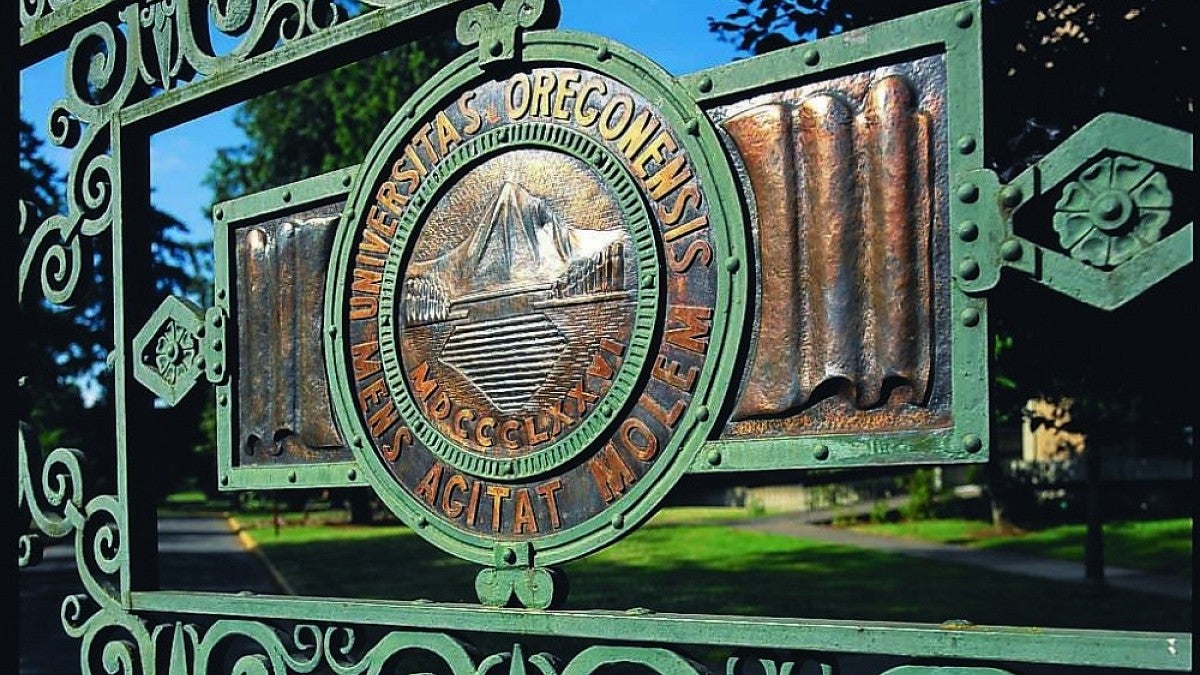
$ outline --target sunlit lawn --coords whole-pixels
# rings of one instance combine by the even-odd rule
[[[999,533],[984,521],[956,519],[858,525],[854,529],[870,533],[914,537],[946,543],[961,544],[978,548],[1006,551],[1073,561],[1083,561],[1086,526],[1082,524],[1061,525],[1035,531]],[[1193,521],[1190,517],[1148,521],[1121,521],[1104,524],[1104,555],[1106,563],[1115,566],[1191,578]]]
[[[615,545],[565,567],[572,586],[567,607],[622,609],[637,607],[676,612],[935,622],[962,618],[978,624],[1040,625],[1153,630],[1190,630],[1190,603],[1113,590],[1097,593],[1080,584],[1056,583],[945,563],[774,535],[736,530],[712,521],[744,516],[733,510],[665,510],[647,525]],[[443,554],[403,526],[284,526],[277,536],[269,522],[245,523],[267,556],[301,595],[477,602],[473,588],[477,567]]]

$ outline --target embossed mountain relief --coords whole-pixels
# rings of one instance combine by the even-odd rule
[[[504,182],[470,236],[444,254],[427,261],[412,261],[404,293],[405,324],[412,327],[447,322],[455,323],[439,354],[440,360],[454,368],[499,410],[512,413],[528,403],[547,381],[568,344],[568,336],[541,310],[625,297],[624,233],[621,229],[591,230],[571,226],[545,201],[514,182]]]
[[[762,280],[762,303],[748,382],[735,410],[734,419],[791,413],[836,396],[858,411],[891,403],[922,405],[930,388],[932,339],[931,234],[933,218],[932,115],[918,108],[918,98],[907,78],[891,74],[866,87],[860,109],[852,98],[835,89],[815,92],[796,99],[766,103],[735,113],[723,122],[740,150],[757,205],[757,234]]]

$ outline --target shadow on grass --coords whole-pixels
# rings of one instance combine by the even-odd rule
[[[1108,589],[1097,591],[1081,584],[1059,583],[891,554],[708,525],[645,527],[605,551],[565,566],[572,586],[567,608],[616,609],[644,607],[663,612],[927,622],[961,619],[978,624],[1147,630],[1191,631],[1191,603]],[[301,541],[256,534],[265,553],[300,594],[340,597],[411,599],[475,603],[474,578],[478,568],[443,554],[404,528],[344,528],[340,531]]]
[[[1171,519],[1158,521],[1123,521],[1104,524],[1104,550],[1107,564],[1155,573],[1187,577],[1192,577],[1192,519]],[[1019,537],[990,539],[979,542],[980,547],[1052,557],[1067,560],[1083,560],[1087,526],[1080,524],[1059,526],[1047,530],[1030,532]]]

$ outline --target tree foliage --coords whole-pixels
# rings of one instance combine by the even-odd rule
[[[456,53],[457,45],[444,36],[434,36],[388,50],[377,55],[250,100],[237,111],[234,124],[246,134],[246,144],[219,150],[205,181],[214,191],[215,202],[310,177],[360,162],[378,134],[413,91]]]

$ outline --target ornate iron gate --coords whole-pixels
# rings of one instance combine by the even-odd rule
[[[74,149],[66,213],[39,220],[22,205],[21,290],[64,304],[81,288],[88,240],[112,241],[117,478],[113,494],[91,495],[76,451],[31,452],[28,428],[20,432],[20,507],[46,536],[74,536],[85,595],[66,597],[62,619],[89,672],[379,672],[419,653],[452,673],[523,672],[581,675],[621,663],[670,675],[706,672],[684,649],[739,648],[773,674],[807,661],[831,673],[840,654],[893,655],[913,660],[889,673],[986,675],[1025,663],[1191,671],[1191,635],[558,610],[566,582],[555,566],[607,546],[642,523],[684,474],[985,461],[989,453],[987,296],[1006,268],[1096,307],[1114,309],[1192,261],[1193,226],[1176,212],[1163,170],[1192,171],[1192,135],[1127,117],[1102,115],[1008,184],[982,166],[980,5],[967,2],[679,78],[605,38],[557,30],[554,0],[420,0],[389,2],[348,21],[323,0],[134,3],[80,0],[22,4],[21,64],[65,49],[67,96],[51,112],[53,143]],[[140,422],[159,400],[171,406],[204,381],[214,386],[218,413],[218,480],[224,490],[369,486],[398,517],[439,548],[482,566],[475,583],[481,606],[167,591],[157,589],[155,517],[143,466],[155,440]],[[148,142],[152,133],[400,41],[418,25],[454,19],[459,40],[471,49],[424,84],[376,139],[361,164],[214,206],[215,302],[211,307],[149,297]],[[541,636],[585,643],[565,664],[520,645]],[[465,632],[510,641],[512,650],[480,656],[458,637]],[[237,47],[215,54],[209,28],[238,37]],[[21,565],[38,560],[38,537],[21,537]],[[1023,225],[1017,215],[1032,204],[1052,219]]]

